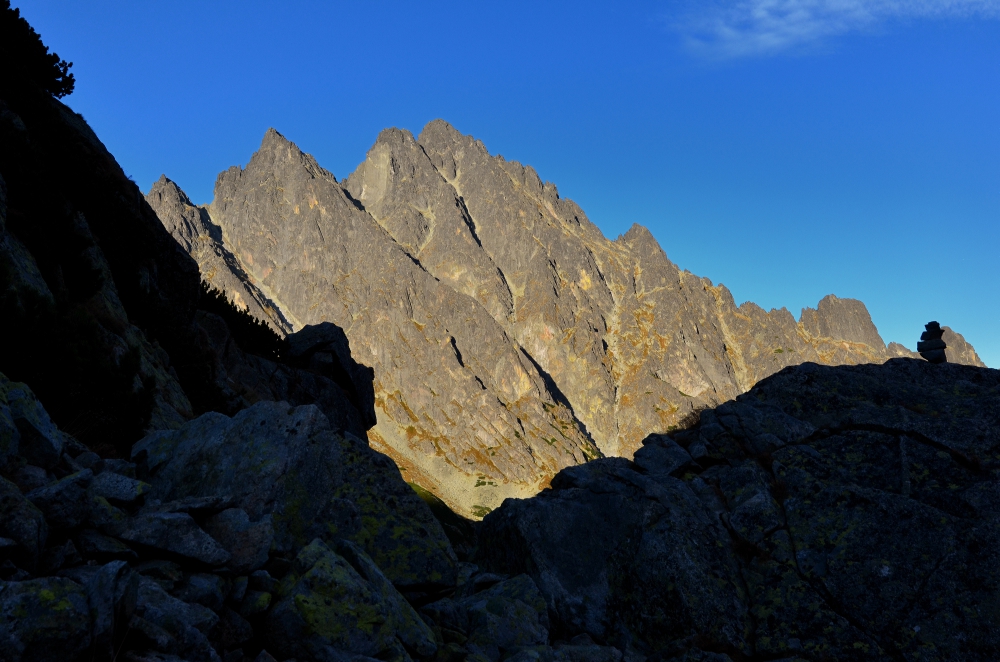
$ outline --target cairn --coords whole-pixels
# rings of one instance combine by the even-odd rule
[[[921,340],[917,344],[917,350],[924,359],[931,363],[943,363],[947,361],[945,350],[947,346],[942,339],[943,331],[937,321],[932,321],[925,325],[926,331],[921,334]]]

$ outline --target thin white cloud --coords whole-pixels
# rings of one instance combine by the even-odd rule
[[[815,43],[829,37],[856,31],[871,29],[889,20],[904,18],[960,18],[971,17],[1000,18],[1000,0],[735,0],[731,2],[706,3],[690,12],[678,26],[691,49],[709,57],[726,58],[771,54]]]

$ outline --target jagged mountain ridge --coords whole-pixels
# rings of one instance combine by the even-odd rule
[[[749,302],[737,307],[729,290],[674,266],[647,229],[639,226],[610,242],[574,202],[563,198],[530,167],[489,154],[484,145],[437,119],[417,137],[399,128],[383,130],[358,169],[342,183],[272,128],[245,169],[233,167],[218,176],[213,204],[195,211],[174,183],[162,178],[146,198],[176,236],[184,215],[205,214],[211,219],[195,243],[178,236],[202,266],[202,273],[239,303],[251,292],[266,292],[266,303],[249,309],[281,330],[329,320],[344,328],[355,356],[374,367],[378,423],[368,435],[373,446],[393,456],[410,480],[430,489],[463,513],[482,513],[507,497],[534,494],[558,470],[600,454],[630,457],[648,434],[682,427],[701,410],[731,399],[786,366],[808,361],[827,364],[877,363],[908,351],[897,345],[887,349],[862,302],[829,296],[797,320],[785,309],[766,311]],[[946,343],[964,350],[952,360],[982,365],[964,339],[950,331]]]

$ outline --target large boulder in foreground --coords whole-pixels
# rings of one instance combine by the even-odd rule
[[[349,432],[335,432],[316,406],[291,407],[285,403],[259,402],[231,418],[217,413],[208,413],[175,430],[154,432],[133,447],[133,457],[144,469],[152,488],[147,498],[166,502],[190,497],[233,497],[236,506],[246,512],[249,522],[258,522],[270,516],[274,539],[272,551],[289,559],[316,537],[331,544],[347,538],[360,544],[392,582],[401,588],[455,585],[455,556],[441,527],[424,503],[402,479],[395,465]]]
[[[995,660],[1000,648],[1000,371],[952,364],[935,365],[902,357],[880,365],[829,367],[805,364],[780,371],[735,400],[703,412],[697,426],[669,436],[651,435],[632,463],[615,458],[562,471],[548,490],[531,500],[510,500],[484,520],[476,562],[494,572],[530,574],[549,604],[553,639],[586,634],[599,643],[686,659]]]
[[[55,577],[47,577],[19,582],[0,582],[0,660],[7,662],[55,662],[83,659],[91,644],[91,620],[87,596],[83,587],[70,579]]]
[[[283,581],[278,590],[278,603],[268,616],[265,638],[269,649],[283,656],[309,660],[350,659],[351,654],[401,662],[408,660],[407,648],[423,658],[434,655],[437,648],[432,631],[389,582],[366,554],[350,542],[342,542],[338,553],[316,539],[300,551],[293,565],[293,571]]]

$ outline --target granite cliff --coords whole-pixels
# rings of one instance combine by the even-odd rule
[[[668,432],[696,420],[699,411],[731,399],[782,368],[808,361],[831,365],[882,362],[891,357],[913,355],[899,344],[885,345],[862,302],[829,296],[796,320],[786,309],[766,311],[750,302],[737,306],[729,290],[674,266],[646,228],[638,226],[609,242],[576,204],[560,197],[554,185],[542,182],[532,168],[489,154],[483,144],[436,120],[417,137],[396,128],[383,131],[359,168],[342,182],[272,129],[245,168],[233,167],[218,176],[213,204],[196,209],[174,183],[162,177],[147,197],[164,224],[201,266],[203,274],[239,304],[280,331],[328,320],[343,328],[359,361],[374,368],[377,423],[368,435],[371,444],[394,458],[407,476],[465,514],[486,512],[507,497],[537,493],[557,470],[600,455],[630,457],[650,432]],[[948,328],[945,339],[954,362],[982,365],[972,348]]]

